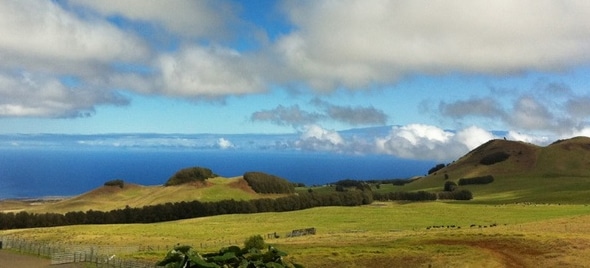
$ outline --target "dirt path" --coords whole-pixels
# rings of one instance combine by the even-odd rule
[[[4,250],[0,250],[0,267],[11,267],[34,268],[76,268],[83,267],[78,264],[52,265],[50,259],[41,258],[33,256],[21,254],[10,251]]]

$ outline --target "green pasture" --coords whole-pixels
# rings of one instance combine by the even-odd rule
[[[66,226],[62,227],[0,231],[0,236],[14,236],[29,240],[62,244],[118,246],[130,246],[139,245],[152,248],[150,252],[136,253],[133,257],[155,260],[163,256],[166,249],[178,244],[193,245],[198,251],[210,252],[231,244],[241,245],[248,236],[259,234],[264,235],[275,232],[282,237],[266,241],[288,251],[292,257],[314,267],[324,262],[315,263],[314,259],[321,257],[324,261],[344,259],[355,262],[371,261],[386,256],[404,258],[409,256],[411,260],[420,263],[438,261],[426,255],[444,252],[443,257],[445,264],[453,254],[474,256],[473,249],[463,246],[443,246],[427,241],[439,239],[488,239],[520,239],[518,233],[538,230],[530,227],[538,223],[554,220],[568,221],[575,218],[590,216],[590,207],[583,205],[526,205],[522,204],[500,205],[486,205],[467,202],[453,202],[387,203],[377,202],[371,205],[359,207],[323,207],[291,212],[225,215],[151,224],[95,225]],[[286,239],[285,234],[293,230],[315,226],[318,235]],[[458,226],[462,228],[443,228],[426,230],[428,226]],[[470,228],[474,224],[479,227]]]

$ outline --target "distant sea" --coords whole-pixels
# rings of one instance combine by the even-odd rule
[[[144,185],[161,185],[179,169],[195,166],[208,167],[221,176],[228,177],[239,176],[248,171],[259,171],[282,177],[290,181],[303,183],[307,185],[320,185],[344,179],[356,179],[360,180],[404,178],[425,174],[435,163],[431,161],[406,160],[384,155],[353,155],[330,153],[306,152],[298,152],[219,150],[197,150],[87,149],[83,150],[28,148],[0,148],[0,199],[17,198],[32,198],[52,196],[71,196],[81,194],[101,186],[107,181],[115,179],[122,179],[126,182]]]

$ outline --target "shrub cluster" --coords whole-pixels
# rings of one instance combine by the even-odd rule
[[[209,178],[217,177],[217,175],[213,173],[210,169],[201,167],[193,167],[189,168],[182,169],[177,172],[170,178],[168,180],[163,186],[170,186],[179,185],[192,182],[202,182]]]
[[[392,179],[374,180],[376,179],[368,180],[360,180],[344,179],[346,180],[341,180],[330,184],[338,186],[347,187],[354,187],[358,189],[366,189],[368,184],[372,184],[376,185],[383,184],[391,184],[395,186],[402,186],[409,183],[413,181],[412,179]]]
[[[488,155],[487,155],[480,160],[480,164],[487,165],[492,165],[503,161],[509,158],[510,156],[511,155],[505,152],[496,152]]]
[[[444,189],[443,191],[447,192],[451,192],[455,190],[457,188],[457,184],[455,182],[451,181],[446,181],[444,185]]]
[[[373,193],[374,200],[383,201],[402,201],[400,200],[407,201],[430,201],[437,200],[437,194],[424,191],[419,191],[417,192],[400,192],[378,193]]]
[[[124,181],[120,179],[116,179],[114,180],[108,181],[104,183],[104,186],[117,186],[121,188],[124,188]]]
[[[441,169],[445,167],[446,165],[442,163],[440,163],[433,167],[428,170],[428,175],[429,175],[436,172]]]
[[[493,182],[494,181],[494,177],[491,175],[488,175],[484,176],[469,178],[462,178],[458,180],[458,185],[463,186],[461,185],[480,184],[488,184]]]
[[[445,191],[437,193],[437,195],[438,199],[443,200],[469,200],[473,199],[473,196],[471,192],[465,189],[461,190],[455,189],[457,190],[451,191]]]
[[[266,249],[248,247],[240,248],[237,246],[232,246],[223,248],[218,252],[202,254],[197,253],[189,246],[178,246],[168,252],[164,259],[156,264],[159,267],[171,268],[186,267],[241,267],[276,267],[293,268],[304,267],[298,264],[283,260],[287,253],[271,246]]]
[[[267,174],[260,172],[246,172],[243,177],[251,188],[257,193],[264,194],[290,194],[295,192],[294,184],[282,178],[273,175]]]

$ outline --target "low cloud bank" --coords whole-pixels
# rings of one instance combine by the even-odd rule
[[[183,150],[219,150],[280,151],[290,152],[305,151],[347,154],[371,154],[389,155],[399,158],[448,162],[455,160],[473,149],[490,140],[503,138],[541,145],[546,145],[558,139],[580,136],[590,136],[590,128],[583,128],[566,136],[533,135],[514,131],[489,131],[476,126],[472,126],[459,130],[446,130],[435,126],[423,124],[413,124],[401,126],[361,128],[345,131],[330,130],[316,124],[304,126],[300,132],[289,134],[236,134],[232,135],[202,134],[132,134],[76,135],[41,134],[35,135],[0,134],[0,149],[25,149],[29,148],[44,149],[60,148],[75,149],[85,148],[112,149],[139,149],[143,150],[158,149]]]

